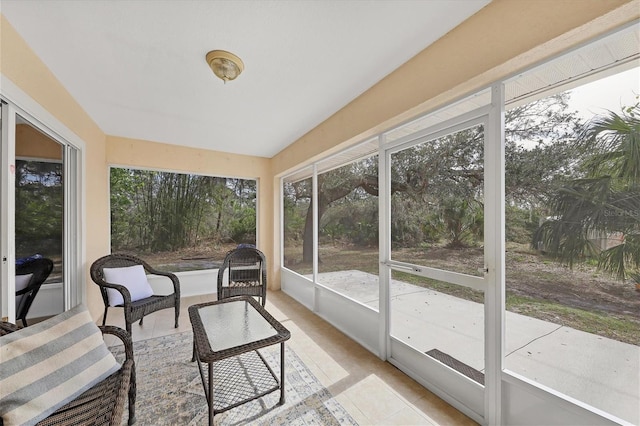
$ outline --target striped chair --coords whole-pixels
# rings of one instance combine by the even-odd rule
[[[104,334],[112,334],[122,341],[125,349],[125,358],[118,370],[94,385],[43,419],[37,422],[38,426],[84,424],[89,425],[121,425],[125,407],[128,399],[128,409],[129,413],[128,424],[132,425],[135,421],[136,384],[132,342],[129,333],[120,328],[112,326],[99,326],[100,331]],[[5,322],[0,322],[0,337],[4,336],[8,337],[12,333],[24,330],[11,323]]]

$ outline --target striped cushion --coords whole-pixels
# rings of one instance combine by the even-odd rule
[[[83,305],[79,305],[70,310],[40,323],[0,337],[0,413],[6,425],[32,425],[45,418],[62,406],[118,370],[120,366],[105,345],[102,334]]]

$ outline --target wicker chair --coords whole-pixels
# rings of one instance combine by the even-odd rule
[[[112,326],[100,326],[101,331],[105,334],[112,334],[123,342],[125,350],[125,359],[120,369],[73,400],[60,408],[48,417],[36,424],[40,426],[65,425],[99,425],[120,426],[123,418],[125,404],[128,396],[129,410],[128,425],[135,424],[136,381],[132,342],[130,335],[120,328]],[[16,325],[6,322],[0,322],[0,336],[8,334],[19,329]]]
[[[53,270],[53,263],[51,259],[41,257],[29,261],[23,264],[16,265],[16,276],[32,274],[28,284],[25,288],[16,292],[16,321],[21,320],[24,327],[28,326],[26,317],[33,302],[41,286]]]
[[[266,274],[266,262],[264,254],[258,249],[250,247],[241,247],[228,252],[218,273],[217,286],[217,296],[219,300],[230,297],[242,295],[247,295],[257,297],[261,300],[262,306],[265,306],[266,300],[267,281]],[[225,284],[225,272],[228,276],[226,286]]]
[[[178,325],[180,306],[180,285],[178,277],[171,273],[157,270],[153,268],[144,261],[132,255],[126,254],[111,254],[100,258],[91,265],[90,272],[91,278],[100,288],[105,308],[102,325],[105,325],[109,306],[107,288],[115,289],[121,293],[125,302],[118,306],[124,309],[125,322],[127,331],[131,334],[131,324],[137,320],[142,326],[144,316],[162,309],[174,308],[175,312],[175,329]],[[146,273],[149,274],[167,277],[171,280],[174,292],[168,295],[155,295],[136,301],[131,302],[131,296],[127,288],[121,285],[107,282],[104,275],[104,268],[119,268],[132,266],[142,265]]]

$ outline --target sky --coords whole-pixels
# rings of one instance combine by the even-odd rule
[[[618,113],[622,112],[622,106],[629,106],[639,102],[636,98],[640,93],[640,68],[633,68],[633,69],[605,78],[571,90],[570,109],[578,111],[581,118],[586,120],[591,119],[594,115],[606,113],[609,110]]]

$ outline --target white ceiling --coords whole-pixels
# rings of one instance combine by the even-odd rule
[[[106,134],[256,156],[271,157],[312,129],[402,64],[486,5],[491,0],[401,0],[283,1],[252,0],[238,1],[150,1],[0,0],[0,11],[91,117]],[[216,49],[227,50],[241,56],[246,70],[234,81],[225,84],[212,73],[204,59],[207,52]]]

